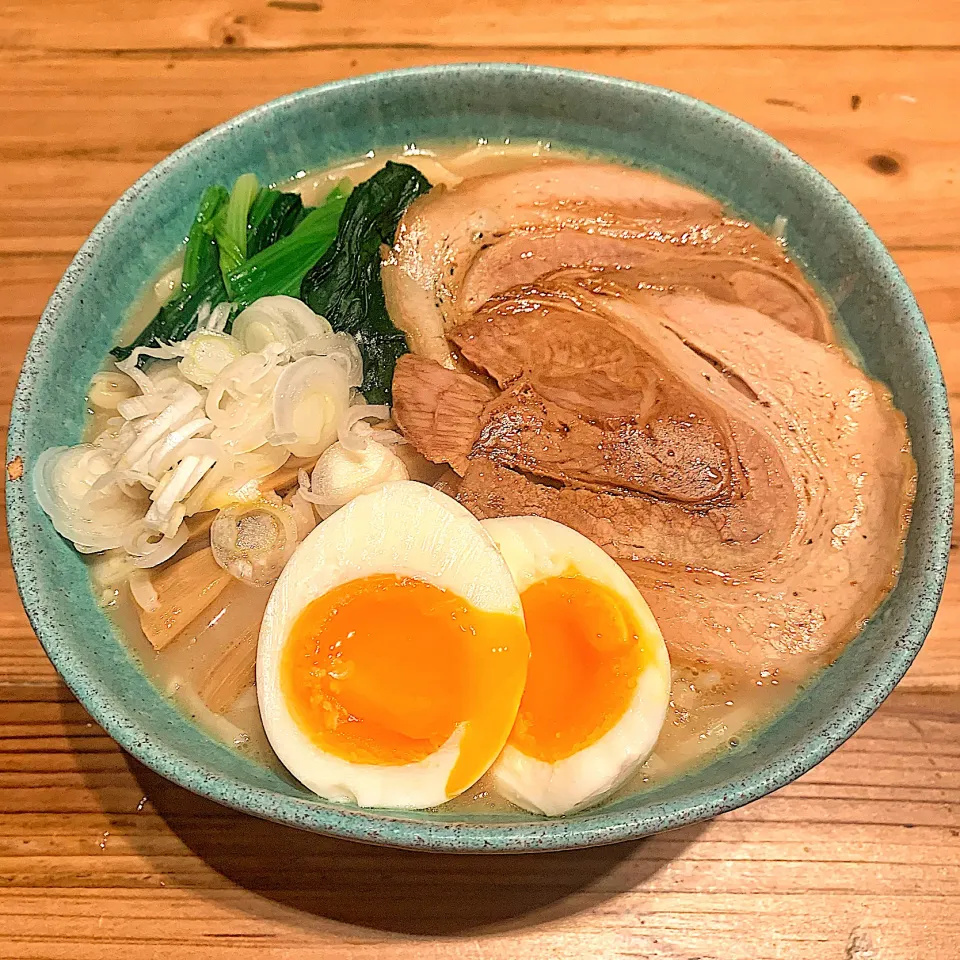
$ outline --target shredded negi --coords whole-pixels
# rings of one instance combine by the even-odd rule
[[[96,375],[90,391],[91,406],[113,413],[94,442],[44,451],[33,474],[38,499],[58,530],[82,552],[116,551],[131,567],[153,567],[172,557],[190,539],[189,516],[218,509],[211,540],[216,562],[239,580],[262,585],[278,572],[296,543],[317,521],[367,487],[409,475],[391,447],[400,439],[391,429],[373,429],[365,420],[389,421],[390,384],[396,359],[407,350],[406,340],[387,315],[380,276],[380,245],[391,242],[404,209],[431,184],[410,165],[391,163],[354,190],[346,179],[335,185],[318,206],[306,208],[298,195],[260,186],[254,174],[241,175],[230,190],[215,184],[204,190],[184,248],[182,272],[173,281],[173,293],[133,342],[113,349],[117,369]]]

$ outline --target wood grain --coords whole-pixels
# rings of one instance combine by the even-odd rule
[[[4,169],[5,201],[0,207],[0,251],[73,252],[114,199],[142,173],[179,145],[229,117],[269,98],[343,76],[433,62],[518,59],[612,74],[662,84],[711,101],[765,129],[804,157],[851,197],[888,244],[901,246],[960,245],[960,161],[955,150],[956,74],[960,51],[820,51],[779,49],[746,55],[743,51],[678,50],[524,53],[494,47],[479,55],[465,48],[431,51],[392,48],[367,51],[326,50],[249,56],[233,52],[201,57],[185,54],[92,54],[75,57],[0,52],[0,97],[6,122],[0,128],[0,156]],[[82,107],[84,123],[75,121]]]
[[[960,11],[954,3],[937,0],[917,0],[908,11],[895,0],[795,0],[705,0],[686,4],[660,0],[569,0],[561,5],[550,0],[393,0],[388,4],[373,0],[271,0],[162,0],[126,0],[123,4],[100,0],[58,0],[56,17],[47,4],[0,3],[0,45],[11,48],[56,50],[227,49],[266,50],[310,47],[412,45],[432,48],[454,46],[485,48],[507,42],[513,47],[736,46],[948,46],[960,44]]]
[[[39,647],[19,604],[4,535],[0,552],[0,960],[139,958],[368,958],[444,960],[624,957],[682,960],[956,960],[960,933],[960,565],[952,565],[941,610],[924,649],[894,695],[849,743],[804,777],[770,797],[698,827],[635,843],[573,854],[493,859],[419,856],[340,843],[253,820],[192,796],[127,758],[72,699]],[[671,86],[713,102],[768,130],[818,167],[855,202],[890,246],[928,318],[952,398],[960,393],[960,161],[956,100],[960,84],[960,5],[950,2],[705,0],[688,4],[633,0],[436,0],[431,2],[184,0],[25,4],[0,2],[0,424],[5,431],[15,379],[37,316],[76,248],[120,192],[168,151],[243,109],[294,89],[369,71],[429,63],[507,59],[579,68]]]
[[[243,817],[179,790],[123,756],[68,696],[0,704],[0,910],[6,935],[0,956],[100,958],[122,947],[169,958],[225,957],[245,947],[264,957],[618,957],[839,960],[859,956],[947,960],[960,932],[960,722],[943,696],[897,693],[843,750],[776,795],[698,827],[639,842],[574,854],[500,858],[435,857],[379,850],[318,838]],[[921,921],[928,931],[922,955],[916,938]]]

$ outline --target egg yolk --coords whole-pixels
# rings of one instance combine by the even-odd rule
[[[474,783],[496,759],[512,728],[525,681],[530,649],[520,616],[481,611],[451,592],[416,578],[377,575],[343,583],[306,606],[292,627],[281,657],[281,689],[291,714],[304,733],[325,752],[358,764],[397,765],[418,762],[435,753],[462,724],[459,754],[446,785],[450,797]]]
[[[550,764],[568,758],[601,738],[620,720],[632,700],[640,670],[646,658],[639,628],[627,603],[610,588],[581,576],[558,576],[537,581],[521,595],[531,653],[527,681],[510,743],[527,756]]]

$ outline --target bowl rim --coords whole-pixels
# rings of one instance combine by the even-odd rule
[[[344,839],[410,849],[446,852],[518,852],[574,849],[633,839],[704,820],[737,808],[790,783],[841,745],[871,716],[904,675],[928,634],[945,581],[954,490],[952,430],[936,431],[928,478],[932,498],[943,505],[943,519],[929,545],[926,567],[934,589],[918,609],[916,624],[903,644],[892,644],[881,663],[882,680],[863,693],[842,716],[804,733],[797,744],[802,763],[783,755],[745,779],[730,783],[721,798],[712,787],[635,812],[597,810],[574,819],[533,820],[523,825],[403,820],[403,812],[362,810],[333,804],[321,806],[223,774],[214,777],[207,766],[174,748],[158,746],[136,717],[120,717],[113,702],[98,689],[97,680],[68,657],[70,638],[47,616],[43,605],[22,586],[39,578],[33,554],[29,549],[28,484],[7,478],[7,520],[12,562],[19,593],[32,627],[61,677],[98,724],[126,751],[160,775],[193,792],[237,810],[281,823]],[[259,117],[297,101],[401,79],[442,80],[449,72],[548,78],[557,81],[619,89],[627,94],[662,98],[732,128],[749,141],[777,150],[792,170],[812,179],[818,190],[851,218],[863,235],[871,257],[896,288],[904,315],[936,369],[930,401],[936,418],[950,423],[943,376],[924,319],[899,268],[865,219],[825,177],[774,138],[745,121],[702,100],[663,87],[571,69],[502,62],[466,62],[382,71],[302,89],[247,110],[183,145],[146,172],[115,201],[84,242],[61,278],[32,336],[18,381],[11,412],[7,454],[8,463],[16,454],[37,370],[37,355],[58,322],[61,299],[81,275],[125,210],[155,179],[175,169],[181,161]]]

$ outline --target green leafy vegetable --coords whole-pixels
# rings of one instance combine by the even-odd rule
[[[227,300],[227,294],[218,270],[198,281],[189,291],[183,291],[162,307],[156,316],[131,344],[114,348],[110,353],[119,360],[126,359],[136,347],[151,346],[183,340],[196,328],[198,310],[206,303],[212,307]]]
[[[270,189],[265,189],[260,191],[250,210],[248,224],[246,257],[251,258],[280,240],[290,235],[306,214],[300,195],[293,193],[284,193]]]
[[[265,186],[259,190],[251,205],[248,215],[248,249],[253,242],[252,237],[254,232],[267,216],[281,192]]]
[[[218,250],[214,235],[216,223],[228,203],[228,192],[221,186],[211,186],[204,191],[194,222],[189,232],[185,250],[181,290],[170,299],[131,344],[114,348],[111,352],[116,359],[125,360],[136,347],[150,346],[182,340],[196,328],[198,310],[206,302],[211,308],[228,299],[220,268]]]
[[[336,237],[339,221],[347,200],[347,192],[343,184],[338,184],[327,196],[319,207],[309,210],[292,232],[251,256],[228,275],[227,282],[232,300],[241,308],[264,296],[284,294],[299,298],[301,283],[305,274],[321,257]],[[287,217],[294,208],[287,203]],[[276,223],[282,223],[279,216]]]
[[[388,162],[383,169],[355,188],[346,202],[334,242],[304,278],[300,290],[301,299],[315,312],[325,317],[335,330],[348,332],[355,337],[363,359],[364,379],[361,388],[369,403],[390,403],[392,378],[396,360],[408,350],[403,333],[393,325],[387,312],[380,273],[380,246],[392,242],[401,216],[412,201],[429,190],[432,185],[411,165]]]
[[[135,347],[182,341],[196,328],[198,313],[206,304],[210,309],[228,300],[239,310],[265,295],[301,296],[313,309],[327,317],[335,328],[352,333],[364,358],[364,391],[371,402],[389,402],[393,370],[398,357],[408,349],[403,335],[388,319],[380,276],[380,244],[391,242],[399,220],[409,203],[431,186],[412,166],[390,163],[351,194],[349,181],[340,181],[317,208],[305,209],[299,196],[267,188],[259,189],[254,174],[241,175],[230,192],[218,184],[205,189],[188,236],[180,291],[162,308],[132,344],[111,351],[119,359],[126,359]]]
[[[225,283],[230,272],[238,267],[247,256],[247,240],[248,214],[258,191],[257,177],[251,173],[240,175],[235,182],[226,207],[222,208],[217,218],[214,233],[219,250],[220,267]]]
[[[217,247],[213,237],[213,223],[217,214],[228,200],[228,194],[225,188],[218,184],[207,188],[202,196],[197,214],[189,233],[185,250],[181,285],[184,290],[188,290],[196,284],[200,277],[218,268],[218,256]]]

